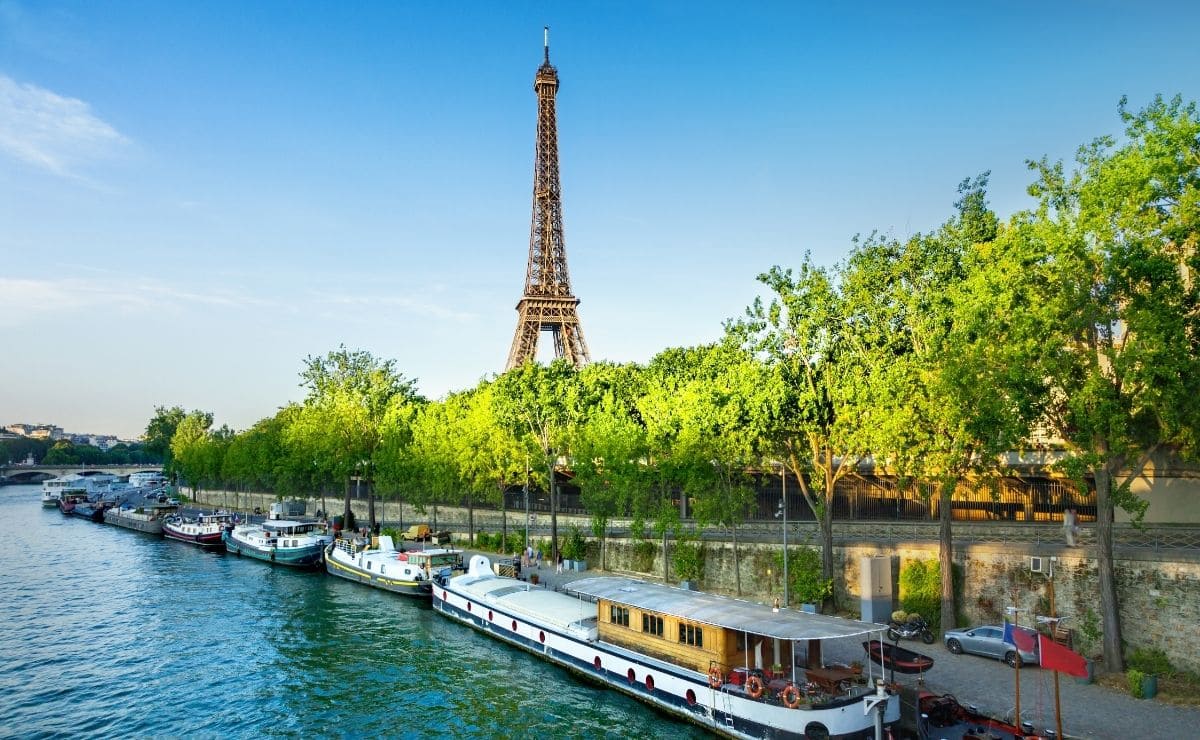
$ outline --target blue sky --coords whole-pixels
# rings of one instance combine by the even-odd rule
[[[0,0],[0,423],[53,422],[73,431],[138,435],[157,404],[203,409],[241,429],[303,395],[296,382],[305,357],[345,345],[391,359],[432,398],[502,370],[514,329],[528,246],[536,104],[531,81],[541,59],[542,25],[551,25],[551,56],[561,78],[558,115],[566,242],[585,335],[594,359],[646,361],[662,348],[710,341],[760,293],[754,276],[774,265],[797,265],[806,249],[826,264],[844,258],[853,235],[877,230],[900,237],[935,227],[950,214],[958,181],[990,169],[992,205],[1004,216],[1028,205],[1026,158],[1067,158],[1094,136],[1119,132],[1118,99],[1141,108],[1155,93],[1200,98],[1199,6],[1193,3],[1074,2],[912,3],[906,5],[769,3],[73,2]]]

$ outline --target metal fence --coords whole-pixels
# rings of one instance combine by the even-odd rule
[[[951,500],[952,519],[959,521],[1061,522],[1066,509],[1075,508],[1078,522],[1094,522],[1096,513],[1095,492],[1091,487],[1084,493],[1078,492],[1072,483],[1055,478],[1031,477],[1002,479],[958,486]],[[934,484],[918,482],[901,483],[892,478],[873,476],[855,476],[837,482],[833,499],[833,519],[839,521],[933,521],[939,517],[940,498]],[[783,485],[779,475],[758,475],[752,480],[753,501],[746,517],[747,522],[768,522],[780,519]],[[815,517],[795,476],[787,476],[787,516],[790,521],[815,521]],[[557,510],[567,514],[588,514],[578,489],[568,484],[560,484]],[[530,511],[541,513],[550,512],[549,497],[543,491],[530,491],[528,504]],[[520,489],[506,493],[506,507],[512,511],[525,510],[525,495]],[[690,502],[681,501],[682,493],[676,493],[674,500],[685,520],[689,518]],[[815,491],[818,502],[822,494]]]

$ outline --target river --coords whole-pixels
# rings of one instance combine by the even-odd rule
[[[9,570],[0,583],[5,624],[0,629],[0,688],[0,737],[63,736],[365,736],[534,737],[707,737],[702,730],[674,720],[616,692],[581,681],[572,674],[452,622],[413,600],[314,572],[300,572],[67,516],[40,506],[40,486],[0,487],[0,560]]]

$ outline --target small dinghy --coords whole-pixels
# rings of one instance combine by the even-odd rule
[[[934,658],[879,640],[873,640],[862,643],[872,662],[880,662],[887,668],[899,673],[912,674],[928,671],[934,665]]]

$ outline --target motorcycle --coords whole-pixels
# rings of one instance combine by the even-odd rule
[[[935,641],[935,637],[924,618],[919,614],[915,613],[906,615],[902,612],[896,612],[892,616],[887,633],[888,639],[897,643],[901,638],[914,639],[918,637],[926,644],[931,644]]]

